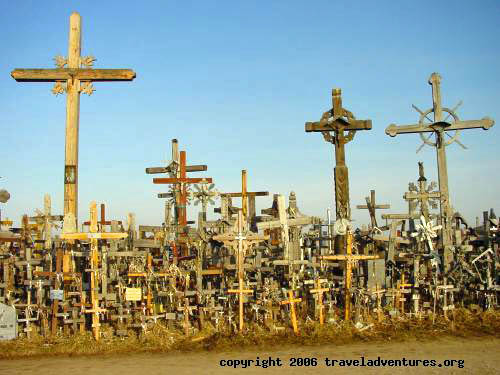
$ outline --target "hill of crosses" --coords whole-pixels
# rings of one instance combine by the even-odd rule
[[[166,330],[194,343],[218,335],[252,335],[256,332],[293,337],[307,334],[312,328],[327,330],[347,326],[359,332],[368,332],[381,325],[412,321],[423,322],[430,331],[434,323],[454,329],[460,311],[478,314],[498,308],[499,280],[499,222],[492,208],[486,207],[474,224],[454,210],[449,198],[446,147],[453,143],[463,146],[458,139],[459,133],[490,129],[495,124],[491,118],[460,120],[457,114],[458,107],[443,107],[440,88],[441,76],[433,72],[428,80],[430,108],[416,108],[415,124],[391,124],[384,130],[388,137],[412,136],[422,138],[423,144],[436,149],[438,183],[428,181],[425,172],[436,165],[415,164],[415,180],[400,190],[408,206],[407,212],[393,213],[389,204],[377,203],[375,191],[368,187],[364,204],[354,206],[368,214],[371,223],[356,229],[351,218],[347,156],[349,142],[373,129],[371,119],[359,119],[343,104],[341,88],[332,88],[331,108],[304,126],[304,136],[331,143],[334,153],[334,187],[335,213],[327,211],[327,220],[308,215],[301,210],[300,197],[269,192],[248,182],[246,169],[241,171],[241,191],[228,192],[205,176],[208,166],[189,163],[186,147],[171,134],[171,160],[165,165],[146,168],[145,173],[152,174],[152,184],[163,184],[167,192],[158,194],[159,204],[164,205],[164,221],[155,225],[142,225],[136,222],[134,212],[119,221],[106,217],[105,203],[83,202],[88,209],[88,220],[78,223],[78,183],[89,183],[78,179],[78,137],[80,94],[93,94],[93,81],[133,81],[137,73],[130,69],[94,69],[94,57],[81,56],[81,17],[74,12],[70,17],[68,57],[57,56],[55,69],[14,69],[11,74],[17,82],[53,82],[53,93],[66,96],[66,127],[64,173],[64,213],[52,213],[50,195],[43,196],[43,209],[23,215],[18,228],[7,218],[0,219],[0,340],[13,340],[83,335],[92,340],[138,337],[160,325]],[[272,197],[272,206],[257,212],[256,201],[262,197]],[[191,203],[199,209],[196,221],[188,221],[186,211]],[[8,205],[10,193],[4,190],[0,192],[1,202]],[[215,213],[216,220],[207,220],[208,209]],[[165,150],[158,150],[158,160]]]

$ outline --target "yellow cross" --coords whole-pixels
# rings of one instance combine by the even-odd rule
[[[244,285],[244,281],[242,277],[239,280],[239,285],[238,289],[232,289],[228,290],[228,293],[232,293],[240,295],[239,296],[239,329],[241,333],[243,330],[243,323],[244,325],[243,318],[243,305],[244,303],[243,298],[243,294],[253,294],[253,290],[248,289],[248,290],[243,289]]]
[[[99,287],[99,280],[97,276],[98,268],[98,239],[118,239],[125,238],[129,235],[126,233],[98,233],[96,201],[92,201],[90,204],[90,232],[78,233],[65,233],[61,234],[61,239],[68,240],[90,240],[91,244],[90,260],[91,278],[91,292],[92,310],[85,310],[85,313],[92,313],[92,325],[94,337],[98,341],[100,334],[99,313],[105,311],[99,307],[98,291]]]
[[[303,299],[299,298],[294,299],[293,295],[293,291],[290,290],[288,293],[290,298],[286,301],[281,301],[280,304],[282,305],[286,304],[290,304],[290,309],[291,317],[293,328],[295,333],[298,334],[298,330],[296,314],[295,309],[295,303],[301,302],[302,300]]]
[[[323,325],[324,323],[324,310],[323,297],[323,293],[328,291],[331,289],[329,288],[321,288],[320,285],[321,281],[317,278],[315,281],[315,288],[310,290],[311,293],[317,294],[318,305],[319,309],[320,324]]]

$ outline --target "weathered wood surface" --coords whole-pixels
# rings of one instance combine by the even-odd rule
[[[51,82],[77,79],[84,81],[131,81],[136,77],[136,73],[130,69],[97,69],[63,68],[61,69],[16,69],[11,72],[12,78],[19,82]]]

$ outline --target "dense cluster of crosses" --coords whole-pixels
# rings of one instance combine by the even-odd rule
[[[258,324],[273,330],[292,328],[298,334],[301,325],[314,320],[323,325],[345,320],[366,327],[372,320],[445,317],[452,320],[455,306],[466,306],[486,309],[498,306],[499,278],[498,272],[499,222],[492,210],[483,212],[483,224],[470,225],[450,204],[445,146],[457,140],[459,130],[492,127],[491,119],[460,121],[454,110],[441,107],[440,76],[434,72],[431,77],[433,108],[420,112],[420,121],[414,125],[391,125],[385,130],[389,136],[418,132],[426,144],[436,147],[439,184],[427,183],[423,164],[419,162],[419,178],[403,196],[408,203],[408,213],[383,213],[384,226],[377,221],[377,209],[390,209],[389,204],[376,204],[374,189],[359,208],[368,210],[370,225],[355,229],[351,220],[348,171],[345,145],[353,139],[357,131],[372,129],[371,120],[359,120],[342,106],[341,89],[332,90],[332,108],[322,114],[320,121],[306,123],[305,132],[321,132],[326,141],[333,144],[335,153],[335,191],[336,218],[334,222],[302,214],[295,195],[273,194],[271,207],[256,213],[256,197],[269,197],[269,191],[247,191],[247,170],[241,172],[241,192],[219,192],[210,177],[192,177],[190,173],[207,171],[207,165],[188,165],[186,151],[179,151],[179,142],[174,138],[171,147],[172,159],[166,166],[146,168],[146,174],[165,174],[152,180],[153,184],[169,184],[170,190],[157,196],[166,200],[162,225],[137,225],[133,212],[123,221],[106,219],[105,205],[101,203],[99,220],[96,202],[90,204],[89,220],[77,226],[78,180],[78,117],[80,92],[93,93],[91,81],[130,80],[136,76],[132,70],[95,70],[90,68],[94,58],[80,58],[80,16],[71,14],[69,58],[56,58],[57,69],[15,69],[11,75],[18,81],[55,81],[54,93],[67,93],[67,114],[64,214],[52,215],[50,196],[44,197],[44,209],[33,216],[24,215],[18,228],[9,220],[0,220],[0,340],[35,334],[53,335],[92,331],[96,341],[104,335],[127,336],[132,330],[141,331],[161,322],[190,336],[207,325],[217,330],[245,331]],[[202,203],[197,221],[187,220],[187,206]],[[221,204],[213,210],[217,217],[210,221],[206,212],[217,198]],[[433,143],[424,133],[437,137]],[[233,198],[241,202],[240,207],[233,205]]]

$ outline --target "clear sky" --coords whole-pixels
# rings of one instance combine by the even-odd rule
[[[296,192],[302,213],[325,217],[327,207],[334,209],[332,176],[334,161],[332,146],[316,133],[304,133],[304,122],[317,120],[331,105],[331,88],[342,87],[344,107],[354,112],[357,118],[373,120],[373,130],[360,132],[346,147],[346,159],[349,170],[352,215],[357,225],[368,222],[367,211],[354,209],[375,188],[379,203],[391,203],[391,213],[408,212],[402,195],[418,176],[417,161],[424,161],[429,181],[437,178],[435,149],[427,146],[416,155],[421,138],[414,134],[391,138],[383,132],[390,123],[407,124],[418,121],[418,114],[411,107],[412,103],[425,110],[432,106],[431,86],[426,82],[433,71],[441,73],[443,105],[452,108],[461,99],[464,103],[457,112],[461,119],[479,119],[487,115],[500,122],[500,1],[193,1],[22,1],[0,2],[0,31],[3,39],[0,56],[0,124],[2,132],[0,186],[12,193],[9,203],[1,204],[2,214],[18,221],[23,213],[34,214],[34,208],[43,208],[43,194],[51,193],[54,213],[62,214],[65,122],[65,97],[51,94],[52,83],[17,83],[9,74],[15,68],[52,68],[54,55],[67,55],[69,17],[72,11],[81,13],[83,29],[82,54],[96,56],[95,68],[132,68],[138,75],[133,82],[95,83],[96,91],[92,96],[82,95],[80,109],[80,135],[79,218],[87,219],[89,201],[106,202],[109,218],[124,220],[128,212],[136,212],[138,224],[160,224],[163,218],[163,201],[155,197],[167,187],[152,184],[152,175],[145,175],[144,168],[163,165],[170,157],[170,139],[179,138],[180,149],[187,151],[188,164],[208,164],[208,171],[195,175],[212,177],[220,192],[240,191],[240,171],[247,168],[249,190],[268,190],[271,196],[257,199],[257,209],[269,207],[274,193]],[[451,204],[471,220],[491,207],[499,208],[498,187],[500,183],[498,147],[499,123],[490,130],[467,130],[459,134],[468,151],[453,143],[447,150]],[[195,218],[198,207],[189,209],[189,218]]]

